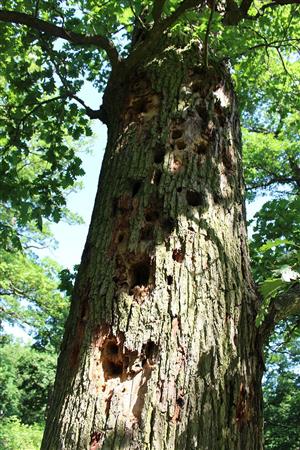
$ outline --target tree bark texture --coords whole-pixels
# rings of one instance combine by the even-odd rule
[[[204,69],[201,63],[204,54],[198,44],[167,41],[137,69],[126,72],[122,67],[112,75],[104,96],[104,108],[108,124],[108,141],[91,224],[73,297],[42,449],[95,450],[139,449],[144,450],[257,450],[262,448],[262,406],[261,383],[262,367],[255,322],[257,300],[250,275],[245,224],[239,119],[232,85],[227,68],[219,63]]]

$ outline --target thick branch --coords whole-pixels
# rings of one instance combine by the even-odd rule
[[[271,304],[269,308],[269,311],[260,327],[259,331],[264,342],[268,338],[270,334],[274,329],[275,325],[280,322],[280,321],[292,316],[296,316],[300,314],[300,283],[298,282],[291,286],[290,289],[285,292],[280,294]]]
[[[169,16],[161,22],[161,31],[165,30],[169,27],[175,22],[188,10],[203,4],[205,2],[202,0],[203,1],[195,0],[183,0],[179,5],[177,9]]]
[[[212,4],[211,11],[208,22],[205,36],[204,43],[204,64],[207,69],[208,67],[208,43],[210,30],[211,24],[213,17],[215,6],[215,0],[212,0]]]
[[[152,14],[154,21],[155,22],[159,21],[162,15],[163,9],[165,2],[165,0],[154,0],[153,5]]]
[[[225,25],[237,25],[242,19],[254,20],[258,19],[263,13],[265,9],[274,7],[287,5],[294,4],[299,4],[299,0],[275,0],[267,4],[263,5],[256,15],[252,16],[248,14],[248,12],[254,0],[243,0],[240,6],[233,0],[226,0],[226,10],[225,15],[223,21]]]
[[[263,5],[255,16],[252,16],[253,19],[255,19],[261,16],[266,9],[285,5],[294,4],[299,4],[299,0],[274,0],[274,1],[267,4]]]
[[[153,27],[145,33],[145,38],[142,43],[136,46],[127,59],[123,68],[123,74],[129,71],[140,62],[149,51],[150,50],[155,48],[157,44],[160,40],[163,32],[169,28],[188,10],[203,4],[205,0],[183,0],[175,11],[167,17],[165,19],[155,22]]]
[[[60,38],[77,45],[88,46],[92,45],[105,50],[110,60],[112,65],[115,65],[119,59],[118,53],[112,41],[103,36],[99,35],[89,36],[67,30],[64,28],[24,13],[14,11],[0,10],[0,21],[17,24],[25,25],[40,32],[43,32],[53,37]]]
[[[249,191],[258,189],[262,188],[266,188],[271,186],[275,184],[286,184],[294,182],[296,182],[296,180],[294,178],[290,177],[284,177],[276,176],[266,181],[259,183],[254,183],[247,187],[246,190]]]

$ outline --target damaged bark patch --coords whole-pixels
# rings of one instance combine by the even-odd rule
[[[138,262],[134,264],[133,264],[130,270],[131,284],[131,289],[132,289],[136,286],[147,286],[149,282],[150,274],[150,258],[146,256]]]
[[[124,290],[130,295],[133,295],[134,299],[140,303],[148,297],[154,285],[154,275],[155,271],[154,264],[150,256],[144,253],[139,254],[131,253],[126,254],[118,254],[116,258],[115,272],[112,278],[116,286],[117,291]],[[141,231],[141,240],[149,240],[152,238],[154,231],[152,224],[146,224]]]
[[[170,162],[170,166],[169,164],[170,170],[173,174],[174,173],[178,172],[183,167],[183,163],[182,159],[178,154],[174,153],[171,155]]]
[[[142,365],[145,366],[145,364],[149,364],[149,366],[153,366],[156,362],[158,351],[158,346],[154,341],[150,340],[148,340],[146,344],[143,345],[141,354],[143,359],[142,360]]]
[[[180,249],[174,249],[172,255],[173,260],[179,263],[182,263],[184,259],[184,252]]]
[[[101,438],[103,435],[103,433],[96,431],[91,434],[90,446],[89,450],[96,450],[100,449],[101,442]]]
[[[93,352],[94,356],[90,374],[104,409],[107,419],[110,415],[118,417],[118,421],[124,423],[127,429],[131,429],[134,424],[140,423],[142,413],[148,388],[147,385],[155,366],[158,347],[153,341],[148,341],[142,345],[141,351],[130,349],[125,345],[125,333],[119,332],[114,335],[108,327],[103,325],[103,329],[97,330],[93,345]],[[101,436],[95,432],[92,436],[90,445],[94,445],[94,449],[98,448],[96,445]]]
[[[144,123],[149,121],[153,118],[159,114],[160,104],[160,97],[153,89],[149,80],[145,78],[134,82],[125,102],[124,108],[125,110],[124,115],[125,121],[125,125],[135,122]]]
[[[240,385],[239,395],[237,404],[236,409],[236,421],[240,427],[250,422],[253,416],[253,409],[251,405],[253,404],[253,400],[252,398],[253,396],[250,390],[242,383]]]
[[[185,403],[183,391],[181,390],[180,390],[177,395],[173,416],[171,420],[174,423],[179,422],[181,418],[182,409],[183,409]]]

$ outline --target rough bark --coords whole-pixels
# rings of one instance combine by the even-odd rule
[[[262,448],[261,386],[262,364],[255,323],[257,301],[249,270],[244,211],[240,132],[236,102],[228,70],[219,63],[204,70],[201,65],[203,54],[197,43],[186,44],[172,41],[161,44],[161,48],[133,73],[114,72],[105,94],[103,107],[108,125],[108,141],[89,233],[76,285],[59,363],[55,388],[42,447],[43,450],[77,449],[210,450],[257,450]]]

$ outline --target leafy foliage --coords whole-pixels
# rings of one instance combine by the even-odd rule
[[[28,424],[41,423],[44,419],[47,401],[54,379],[56,363],[56,355],[50,352],[41,352],[27,346],[11,342],[0,347],[0,356],[1,362],[0,377],[2,389],[0,394],[1,404],[1,417],[11,417],[16,416],[24,423]]]
[[[300,435],[299,422],[300,416],[299,409],[300,401],[299,350],[299,340],[300,336],[298,322],[290,320],[286,323],[278,326],[266,350],[268,363],[267,370],[264,379],[264,397],[265,439],[265,448],[268,450],[298,450],[300,443]]]
[[[0,448],[3,450],[14,450],[18,449],[35,450],[39,450],[42,438],[43,432],[43,425],[41,424],[27,425],[22,423],[17,417],[13,416],[8,418],[3,419],[0,423]]]

